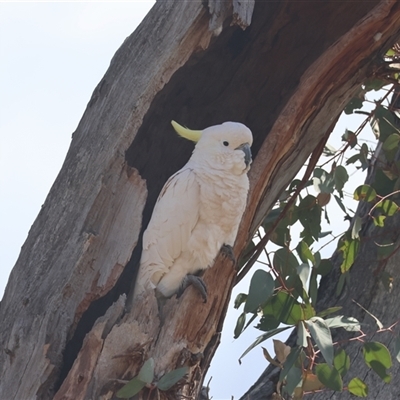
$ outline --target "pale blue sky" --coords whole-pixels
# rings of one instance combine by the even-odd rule
[[[8,277],[30,228],[61,166],[70,143],[72,133],[75,129],[96,86],[106,71],[112,57],[125,38],[130,35],[151,7],[153,1],[102,3],[91,2],[57,3],[0,3],[0,222],[0,299],[3,293]],[[237,398],[247,390],[267,365],[260,348],[254,350],[243,359],[243,364],[239,366],[237,359],[247,347],[261,332],[250,327],[238,340],[233,341],[233,329],[240,312],[230,307],[222,338],[222,343],[213,361],[209,375],[213,376],[211,384],[211,395],[216,399],[230,399],[232,394]],[[240,291],[247,292],[250,275],[232,297]],[[337,138],[345,129],[343,123],[338,132]],[[340,144],[340,139],[336,139],[336,145]]]

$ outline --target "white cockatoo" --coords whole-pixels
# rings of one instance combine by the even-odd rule
[[[151,288],[156,289],[157,296],[170,297],[176,293],[181,294],[189,284],[193,284],[200,292],[205,302],[207,297],[206,287],[201,278],[195,275],[199,271],[211,267],[221,248],[230,251],[233,258],[232,248],[246,204],[249,186],[247,174],[251,163],[252,132],[245,125],[235,122],[227,122],[198,131],[188,130],[172,120],[172,125],[179,135],[196,143],[192,156],[184,167],[169,178],[158,197],[150,222],[143,236],[143,249],[138,276],[134,292],[134,297]]]

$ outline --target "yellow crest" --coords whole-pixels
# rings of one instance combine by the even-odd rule
[[[198,130],[191,130],[187,128],[185,128],[176,122],[172,120],[171,123],[176,132],[181,136],[187,139],[192,141],[197,142],[201,139],[202,131]]]

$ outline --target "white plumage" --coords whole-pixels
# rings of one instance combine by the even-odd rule
[[[168,179],[158,198],[150,222],[143,236],[143,249],[138,276],[135,287],[134,297],[151,288],[155,288],[163,297],[169,297],[177,292],[186,275],[211,267],[223,244],[233,246],[237,233],[239,224],[245,209],[249,185],[247,174],[251,160],[250,147],[252,143],[252,133],[243,123],[227,122],[220,125],[210,127],[202,131],[189,131],[174,123],[178,133],[197,142],[191,158],[183,168]]]

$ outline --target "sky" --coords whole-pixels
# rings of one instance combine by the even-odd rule
[[[60,169],[71,141],[71,134],[76,128],[94,89],[108,68],[111,58],[127,36],[131,34],[152,6],[153,1],[102,3],[97,2],[42,3],[0,3],[0,236],[0,295],[1,299],[10,272],[16,261],[22,246],[46,196]],[[233,340],[233,331],[239,312],[230,305],[222,336],[222,342],[214,358],[206,382],[212,375],[211,394],[215,400],[222,400],[240,397],[254,382],[267,365],[260,348],[255,349],[244,358],[241,366],[237,359],[261,332],[251,327],[237,340]],[[240,291],[247,292],[251,273],[234,292],[231,299]],[[337,129],[340,134],[350,124],[346,119]],[[341,144],[339,135],[334,144],[337,148]],[[266,347],[273,353],[270,342]],[[327,257],[333,249],[326,249]]]

